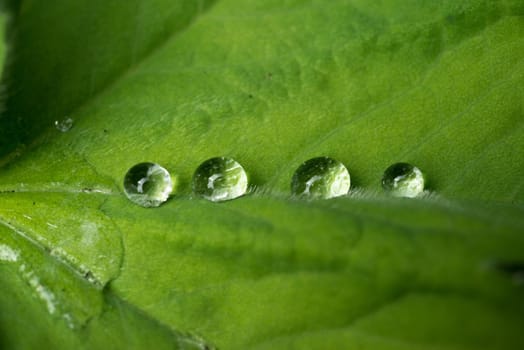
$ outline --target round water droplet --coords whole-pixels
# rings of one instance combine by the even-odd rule
[[[167,200],[173,189],[173,183],[170,175],[168,171],[159,165],[154,163],[145,162],[136,165],[129,169],[124,178],[124,188],[126,196],[133,202],[144,207],[157,207]]]
[[[247,175],[244,169],[238,162],[231,158],[223,157],[216,157],[203,162],[196,170],[193,177],[193,189],[194,193],[208,200],[215,202],[230,200],[241,196],[246,193],[248,185],[248,180]]]
[[[55,126],[58,130],[62,132],[66,132],[70,130],[72,128],[73,124],[73,120],[70,118],[66,118],[66,119],[59,121],[55,121]]]
[[[340,162],[328,157],[317,157],[309,160],[303,163],[294,173],[291,184],[291,190],[294,195],[305,196],[313,198],[321,198],[326,199],[346,195],[350,188],[350,175],[346,167]]]
[[[417,196],[423,192],[424,190],[425,181],[423,173],[416,167],[408,163],[395,163],[385,170],[382,180],[382,186],[387,192],[396,197],[407,197],[412,198]]]

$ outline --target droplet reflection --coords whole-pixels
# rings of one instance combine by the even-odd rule
[[[195,194],[213,202],[217,202],[229,200],[242,196],[246,193],[248,185],[248,180],[247,175],[244,169],[238,162],[231,158],[223,157],[216,157],[205,161],[196,170],[193,177],[193,190]]]
[[[60,121],[58,120],[56,120],[54,124],[55,124],[56,129],[62,132],[66,132],[70,130],[72,128],[73,124],[73,119],[69,118],[67,118]]]
[[[382,179],[382,186],[384,190],[393,196],[398,197],[404,197],[413,198],[423,193],[425,184],[425,179],[423,174],[420,169],[408,163],[404,163],[396,163],[387,168]]]
[[[351,187],[350,175],[346,167],[340,162],[328,157],[317,157],[304,162],[294,173],[291,184],[291,192],[295,195],[316,198],[326,199],[346,195]]]
[[[173,183],[170,175],[168,171],[159,165],[154,163],[145,162],[136,165],[129,169],[124,178],[124,188],[126,196],[133,202],[144,207],[157,207],[167,200],[173,189]]]

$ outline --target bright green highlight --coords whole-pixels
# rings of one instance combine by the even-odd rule
[[[326,199],[346,195],[350,187],[350,175],[346,167],[340,162],[328,157],[318,157],[309,160],[300,165],[294,174],[291,183],[291,192],[295,195],[305,197]]]

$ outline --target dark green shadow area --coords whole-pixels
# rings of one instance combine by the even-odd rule
[[[183,1],[155,0],[150,1],[128,0],[105,1],[101,0],[82,0],[62,2],[34,1],[4,1],[2,7],[9,9],[13,19],[8,28],[10,50],[2,80],[4,99],[4,106],[0,119],[0,156],[6,155],[22,144],[28,145],[45,130],[53,126],[54,121],[63,119],[102,91],[139,63],[153,51],[158,48],[188,26],[195,18],[212,4],[215,0]]]

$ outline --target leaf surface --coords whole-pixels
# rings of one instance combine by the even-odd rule
[[[45,339],[50,348],[96,348],[109,343],[121,349],[154,347],[242,349],[308,348],[413,349],[520,349],[524,346],[522,280],[524,268],[523,171],[524,53],[524,6],[521,1],[329,1],[166,1],[98,1],[23,1],[12,10],[9,32],[10,49],[4,74],[5,108],[1,118],[3,166],[0,172],[0,247],[1,291],[0,345],[10,348],[29,348]],[[304,160],[321,155],[334,157],[348,166],[355,190],[347,197],[326,201],[300,201],[288,195],[292,173]],[[248,196],[218,205],[191,197],[191,175],[198,165],[209,157],[232,156],[248,170],[253,188]],[[174,197],[158,209],[136,207],[123,196],[122,177],[133,164],[151,160],[165,166],[178,180]],[[400,160],[414,163],[427,173],[431,195],[415,200],[390,199],[380,192],[380,177],[387,166]],[[75,121],[70,131],[61,134],[53,124],[68,117]]]

